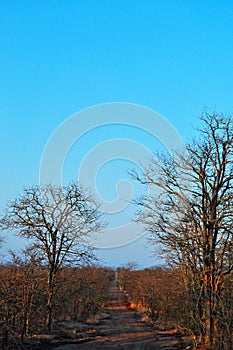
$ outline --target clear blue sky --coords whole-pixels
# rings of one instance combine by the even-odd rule
[[[129,102],[143,105],[159,112],[173,125],[186,141],[194,134],[192,126],[198,124],[198,117],[205,109],[228,113],[233,113],[233,2],[229,0],[218,1],[214,0],[138,1],[123,0],[113,1],[46,0],[39,1],[0,1],[0,76],[1,156],[0,206],[2,210],[8,200],[13,199],[25,187],[38,183],[38,178],[41,156],[46,143],[56,127],[71,115],[84,108],[101,103],[112,102]],[[99,255],[110,264],[121,264],[128,261],[137,261],[141,267],[158,263],[156,258],[149,258],[151,252],[143,248],[144,240],[142,239],[126,247],[100,251]],[[73,168],[75,156],[66,167],[66,178],[74,180]],[[90,137],[94,143],[102,139],[95,133]],[[6,248],[15,246],[11,240]],[[89,144],[87,139],[84,149]],[[105,131],[102,140],[106,139]]]

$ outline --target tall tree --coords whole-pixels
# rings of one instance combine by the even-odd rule
[[[43,187],[33,187],[24,190],[23,194],[10,203],[1,222],[2,229],[10,229],[16,232],[20,236],[30,239],[34,250],[43,256],[48,270],[47,300],[46,329],[51,330],[54,289],[54,282],[57,272],[64,264],[69,262],[90,261],[93,257],[92,248],[87,238],[89,233],[99,231],[102,226],[97,205],[93,199],[88,195],[76,184],[72,184],[65,188],[50,185]]]
[[[156,196],[145,197],[138,200],[138,205],[142,206],[138,219],[146,224],[148,229],[152,234],[154,242],[162,243],[163,251],[172,262],[181,265],[190,277],[188,283],[195,292],[195,310],[191,311],[202,342],[216,346],[218,339],[218,329],[223,327],[224,313],[221,301],[225,279],[233,270],[233,147],[233,118],[215,114],[211,115],[207,114],[201,118],[204,125],[199,132],[199,137],[183,151],[171,156],[164,155],[153,159],[145,169],[142,176],[133,171],[132,176],[142,183],[159,189]]]

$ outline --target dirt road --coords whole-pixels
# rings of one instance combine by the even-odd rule
[[[99,319],[94,322],[89,330],[82,334],[75,334],[79,336],[79,340],[69,344],[64,344],[56,346],[56,350],[86,350],[90,349],[97,350],[103,350],[105,349],[112,350],[116,349],[121,350],[142,350],[165,349],[185,349],[188,343],[184,344],[184,339],[171,331],[160,331],[151,328],[141,321],[141,316],[135,311],[131,309],[126,297],[118,288],[117,281],[113,281],[109,293],[109,299],[108,308],[105,312],[101,314]]]

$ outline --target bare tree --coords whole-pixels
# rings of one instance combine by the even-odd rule
[[[143,184],[160,189],[155,196],[142,198],[137,202],[142,209],[139,215],[139,220],[145,223],[152,234],[152,241],[162,243],[163,251],[172,262],[182,266],[188,277],[187,284],[195,290],[195,309],[191,312],[196,325],[196,332],[200,334],[201,342],[217,346],[218,338],[218,328],[222,327],[223,313],[221,299],[225,281],[227,276],[232,273],[233,267],[233,179],[233,118],[208,114],[201,118],[204,124],[203,129],[199,130],[199,138],[184,150],[173,157],[169,156],[159,156],[151,161],[149,166],[145,168],[142,177],[133,171],[132,175]]]
[[[50,185],[41,188],[37,186],[24,190],[23,194],[10,203],[1,222],[2,229],[10,229],[16,232],[20,236],[30,239],[34,250],[41,254],[44,258],[48,270],[47,307],[47,314],[45,324],[47,330],[51,330],[54,289],[54,280],[59,269],[66,263],[72,262],[76,264],[81,261],[89,261],[93,258],[93,254],[91,246],[88,242],[88,235],[92,232],[96,232],[101,229],[102,225],[97,205],[90,195],[84,194],[84,192],[76,183],[64,188]]]

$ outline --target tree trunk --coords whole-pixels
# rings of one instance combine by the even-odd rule
[[[23,325],[23,327],[21,333],[21,339],[22,343],[24,343],[24,339],[25,335],[27,338],[29,335],[29,317],[27,312],[24,316]]]
[[[54,271],[52,270],[49,271],[48,279],[48,283],[47,298],[46,316],[45,325],[45,330],[47,331],[51,331],[52,327],[52,319],[53,303],[54,285]]]
[[[204,275],[203,282],[203,287],[204,291],[203,296],[203,319],[202,317],[204,327],[203,328],[203,343],[206,345],[213,346],[216,338],[216,323],[214,317],[214,312],[216,304],[215,281],[214,273],[212,268],[213,268],[212,264],[210,263]]]

